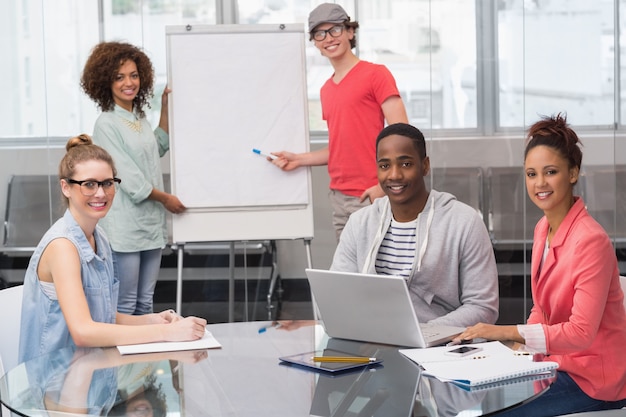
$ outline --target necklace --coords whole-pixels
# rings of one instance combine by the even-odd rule
[[[131,129],[135,132],[140,133],[142,132],[142,126],[141,121],[140,119],[132,121],[131,121],[125,118],[122,118],[122,119],[130,129]]]

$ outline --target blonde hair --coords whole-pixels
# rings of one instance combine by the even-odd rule
[[[75,166],[85,161],[97,160],[105,162],[111,167],[114,178],[117,174],[113,159],[107,151],[101,147],[94,144],[92,138],[86,134],[81,134],[69,139],[66,145],[66,153],[60,162],[58,172],[60,180],[72,178],[75,172]]]

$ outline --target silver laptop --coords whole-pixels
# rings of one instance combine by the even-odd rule
[[[466,329],[459,327],[420,324],[416,316],[405,281],[403,277],[342,272],[312,269],[305,269],[315,303],[326,332],[330,337],[420,348],[440,345],[449,341]]]

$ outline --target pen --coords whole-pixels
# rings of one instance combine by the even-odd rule
[[[369,363],[374,362],[378,359],[370,357],[345,357],[323,356],[317,356],[312,358],[313,361],[318,362],[337,362],[360,363]]]
[[[267,326],[260,328],[258,331],[259,334],[266,332],[268,328],[275,328],[277,329],[281,327],[282,325],[281,323],[277,322],[273,322],[273,323]]]
[[[264,157],[268,157],[274,160],[278,158],[276,155],[268,154],[262,152],[258,149],[253,149],[252,151],[256,154]]]

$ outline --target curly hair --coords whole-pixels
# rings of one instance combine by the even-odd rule
[[[153,413],[153,417],[166,417],[167,413],[167,405],[166,396],[162,389],[162,383],[157,383],[155,374],[151,374],[146,377],[143,387],[143,391],[130,398],[124,398],[127,394],[118,395],[125,400],[117,403],[112,407],[107,416],[127,416],[128,412],[127,407],[136,400],[141,399],[147,400],[151,405]]]
[[[140,117],[145,117],[144,106],[151,108],[149,101],[153,96],[154,78],[154,68],[149,58],[142,50],[135,46],[124,42],[101,42],[94,47],[84,67],[80,82],[81,88],[97,105],[103,111],[112,111],[115,104],[111,88],[121,65],[130,60],[136,64],[139,75],[140,83],[139,91],[133,101],[133,108]]]

